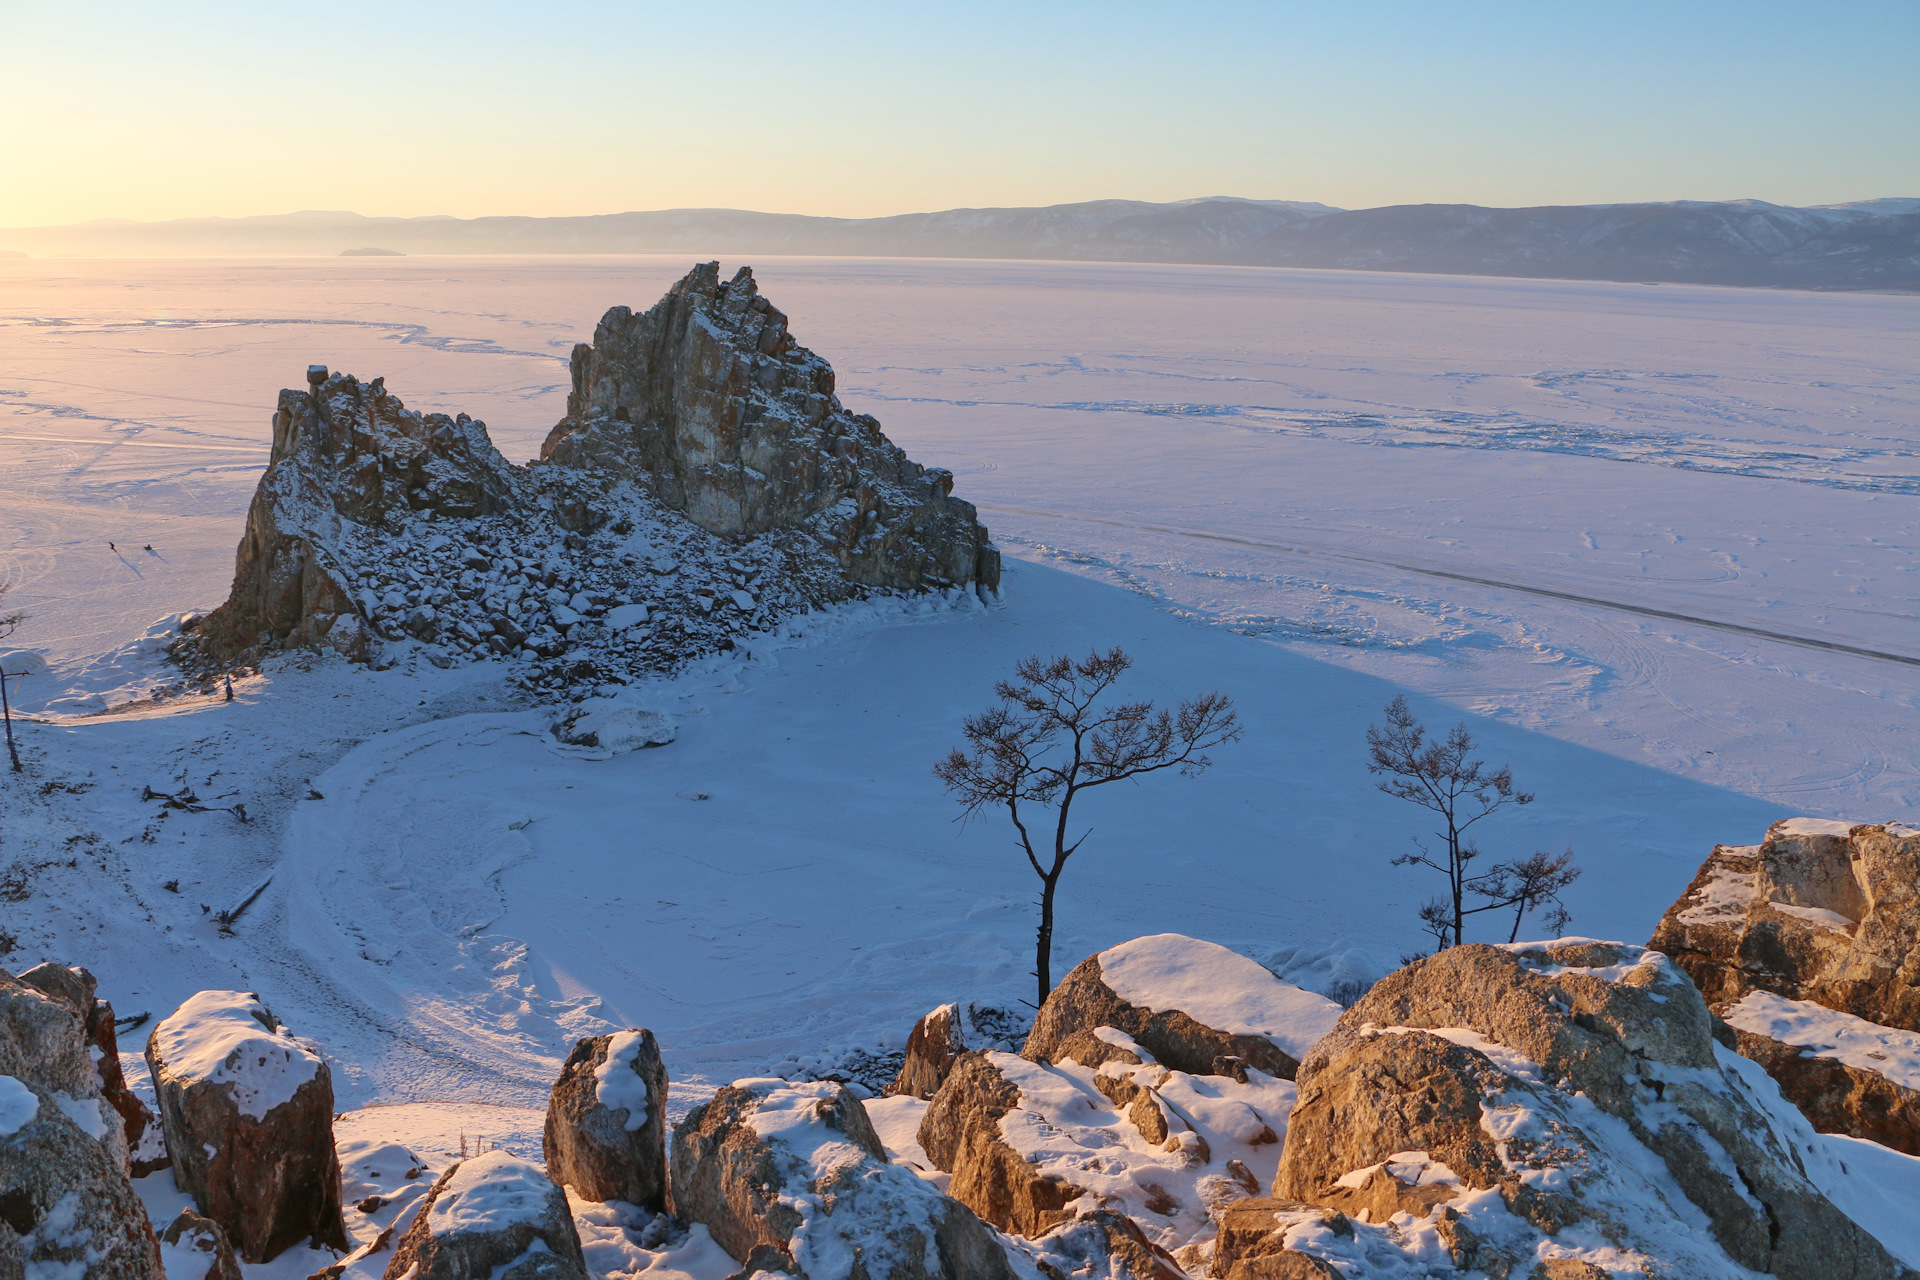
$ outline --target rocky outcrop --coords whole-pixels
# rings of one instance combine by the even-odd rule
[[[1172,1253],[1207,1235],[1215,1214],[1238,1198],[1254,1194],[1271,1178],[1295,1095],[1293,1085],[1250,1067],[1242,1079],[1170,1071],[1121,1032],[1106,1028],[1069,1041],[1059,1061],[1040,1065],[1006,1052],[974,1051],[962,1054],[925,1112],[916,1137],[931,1164],[950,1174],[949,1192],[994,1226],[1034,1239],[1097,1210],[1129,1217],[1156,1248]]]
[[[1653,1274],[1716,1277],[1758,1272],[1786,1277],[1906,1275],[1878,1242],[1833,1205],[1804,1172],[1813,1139],[1800,1118],[1730,1065],[1742,1060],[1716,1044],[1714,1019],[1687,977],[1659,953],[1619,944],[1572,941],[1537,946],[1452,948],[1390,975],[1357,1003],[1302,1063],[1288,1141],[1273,1184],[1276,1199],[1321,1207],[1355,1205],[1349,1232],[1285,1230],[1285,1247],[1328,1261],[1357,1261],[1388,1239],[1366,1221],[1396,1205],[1431,1221],[1467,1267],[1519,1276],[1548,1237],[1573,1261],[1633,1262]]]
[[[14,1275],[59,1276],[79,1280],[157,1280],[162,1275],[157,1244],[144,1208],[127,1178],[125,1138],[117,1114],[105,1100],[90,1057],[85,1015],[74,1003],[0,971],[0,1269],[12,1266]]]
[[[544,1134],[544,1157],[550,1177],[585,1199],[595,1201],[621,1200],[656,1213],[665,1209],[667,1186],[664,1119],[669,1079],[651,1031],[631,1030],[580,1040],[567,1059],[551,1093]]]
[[[120,1063],[113,1010],[109,1003],[96,998],[97,982],[87,969],[47,962],[19,974],[20,979],[56,998],[81,1017],[100,1094],[119,1117],[132,1177],[142,1177],[168,1165],[163,1149],[155,1151],[147,1133],[158,1121],[128,1087]]]
[[[859,1101],[843,1087],[829,1082],[795,1083],[772,1079],[738,1081],[692,1112],[674,1131],[671,1169],[673,1209],[681,1219],[706,1225],[716,1243],[743,1265],[743,1272],[778,1271],[802,1278],[859,1275],[874,1280],[1010,1280],[1016,1274],[999,1239],[969,1209],[900,1165],[891,1164]]]
[[[900,1072],[889,1090],[889,1094],[931,1099],[945,1081],[958,1057],[970,1048],[960,1008],[957,1004],[945,1004],[931,1011],[916,1022],[909,1035]]]
[[[1263,1197],[1254,1197],[1234,1202],[1220,1217],[1219,1232],[1207,1274],[1220,1280],[1339,1280],[1343,1273],[1315,1255],[1286,1247],[1288,1231],[1302,1227],[1339,1238],[1355,1235],[1351,1219],[1337,1211]]]
[[[1732,1002],[1755,990],[1818,1004],[1888,1027],[1920,1032],[1920,951],[1910,944],[1920,929],[1920,831],[1909,827],[1795,819],[1774,823],[1760,846],[1717,846],[1680,899],[1665,913],[1648,945],[1670,956],[1692,979],[1710,1004]]]
[[[1035,1062],[1054,1061],[1070,1036],[1108,1026],[1127,1034],[1166,1068],[1195,1075],[1233,1074],[1249,1066],[1281,1079],[1292,1079],[1301,1055],[1336,1023],[1342,1010],[1334,1002],[1280,981],[1257,963],[1215,944],[1168,933],[1135,939],[1082,961],[1045,1000],[1021,1055]]]
[[[846,411],[837,399],[832,366],[793,340],[786,316],[761,296],[749,267],[722,284],[717,262],[697,266],[646,313],[615,306],[599,321],[592,344],[574,347],[567,413],[542,446],[542,460],[644,476],[655,497],[711,533],[736,537],[803,528],[835,557],[850,580],[866,586],[916,589],[999,584],[999,558],[971,504],[952,498],[952,473],[919,467],[886,437],[875,418]]]
[[[529,1163],[503,1151],[491,1151],[453,1165],[435,1183],[420,1210],[397,1245],[384,1273],[385,1280],[584,1280],[588,1274],[565,1192]]]
[[[176,1185],[193,1197],[201,1212],[221,1225],[245,1262],[265,1262],[306,1239],[343,1250],[349,1247],[340,1208],[340,1174],[332,1137],[333,1096],[329,1068],[320,1056],[288,1035],[254,994],[210,990],[195,995],[152,1031],[146,1050]]]
[[[1920,955],[1910,942],[1920,929],[1920,830],[1897,825],[1854,824],[1801,818],[1774,823],[1758,846],[1716,846],[1680,899],[1665,913],[1648,945],[1673,957],[1722,1015],[1753,1002],[1784,1001],[1835,1015],[1809,1018],[1781,1009],[1779,1036],[1749,1009],[1749,1025],[1738,1034],[1739,1051],[1763,1065],[1819,1130],[1857,1136],[1920,1155],[1920,1097],[1913,1082],[1889,1070],[1888,1046],[1871,1043],[1920,1033]],[[1821,1033],[1859,1043],[1858,1053],[1830,1055]],[[1920,1071],[1920,1054],[1894,1050],[1892,1062],[1911,1057],[1910,1071]]]
[[[182,1210],[159,1236],[168,1280],[243,1280],[243,1275],[230,1243],[220,1225],[189,1208]]]
[[[959,604],[997,588],[1000,559],[972,506],[951,496],[952,475],[913,464],[867,416],[848,414],[833,396],[831,367],[787,336],[784,319],[759,297],[749,271],[721,286],[713,263],[696,268],[649,312],[614,308],[598,326],[595,345],[576,348],[569,412],[528,468],[507,463],[476,420],[410,410],[383,385],[314,367],[308,391],[283,390],[274,419],[272,453],[249,510],[228,602],[189,625],[175,656],[192,671],[255,661],[276,648],[329,649],[361,662],[413,641],[438,666],[496,656],[524,663],[533,682],[588,681],[673,668],[806,609],[875,592],[939,592]]]

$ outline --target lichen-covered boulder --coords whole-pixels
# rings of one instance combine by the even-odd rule
[[[549,1175],[586,1201],[620,1200],[657,1213],[665,1208],[667,1185],[665,1118],[668,1077],[652,1032],[642,1029],[583,1039],[576,1044],[551,1092],[544,1133],[544,1157]]]
[[[1291,1079],[1302,1055],[1339,1020],[1341,1007],[1325,998],[1283,982],[1257,963],[1216,944],[1170,933],[1134,939],[1084,960],[1047,996],[1021,1054],[1036,1063],[1056,1060],[1069,1036],[1107,1026],[1128,1034],[1165,1067],[1195,1075],[1232,1073],[1239,1062],[1281,1079]]]
[[[707,1226],[714,1240],[748,1270],[782,1271],[807,1280],[1009,1280],[1016,1275],[1001,1241],[972,1211],[900,1165],[891,1164],[858,1099],[837,1083],[740,1080],[691,1113],[674,1131],[671,1167],[673,1209],[680,1218]]]
[[[0,1272],[12,1265],[15,1275],[59,1277],[63,1280],[150,1280],[161,1275],[158,1250],[147,1215],[127,1176],[125,1138],[118,1113],[106,1102],[90,1052],[86,1018],[92,991],[54,993],[0,971]],[[50,985],[64,989],[66,982],[39,974]]]
[[[1356,1004],[1302,1062],[1286,1147],[1273,1182],[1276,1199],[1340,1213],[1314,1225],[1285,1208],[1275,1228],[1287,1249],[1345,1269],[1404,1265],[1413,1235],[1380,1227],[1381,1218],[1404,1211],[1434,1230],[1460,1268],[1523,1276],[1536,1258],[1575,1264],[1636,1267],[1650,1275],[1732,1279],[1756,1272],[1785,1277],[1895,1277],[1908,1273],[1875,1238],[1833,1204],[1812,1175],[1823,1159],[1816,1136],[1761,1072],[1715,1040],[1715,1022],[1690,980],[1661,954],[1622,944],[1563,939],[1558,943],[1454,947],[1390,975]]]
[[[119,1116],[132,1177],[142,1177],[168,1165],[164,1150],[157,1141],[157,1119],[127,1086],[120,1063],[113,1009],[108,1002],[96,998],[97,983],[93,975],[84,968],[47,962],[20,973],[20,980],[58,999],[81,1017],[100,1094]]]
[[[94,1098],[76,1099],[0,1073],[0,1220],[7,1232],[0,1240],[0,1266],[24,1267],[26,1276],[79,1280],[159,1280],[164,1274],[146,1211],[104,1137],[113,1127],[113,1113]]]
[[[586,1280],[586,1267],[565,1192],[529,1162],[497,1149],[454,1164],[438,1179],[395,1249],[384,1273],[386,1280]]]
[[[349,1246],[340,1208],[340,1175],[332,1137],[333,1097],[330,1072],[321,1055],[291,1037],[253,993],[207,990],[192,997],[153,1030],[146,1049],[176,1186],[193,1196],[202,1213],[221,1225],[245,1262],[265,1262],[303,1240],[344,1250]]]

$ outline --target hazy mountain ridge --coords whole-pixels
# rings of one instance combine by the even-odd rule
[[[1330,268],[1483,275],[1704,283],[1823,289],[1920,289],[1920,198],[1886,198],[1796,209],[1755,200],[1508,208],[1428,204],[1345,211],[1314,203],[1214,197],[1170,203],[1106,200],[1032,208],[957,209],[862,220],[723,209],[681,209],[573,217],[387,218],[323,210],[262,217],[141,223],[116,220],[0,231],[0,247],[43,256],[224,256],[334,254],[367,246],[420,254],[675,253],[1058,259]]]

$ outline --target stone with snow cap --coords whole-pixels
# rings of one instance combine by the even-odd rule
[[[94,1066],[95,1077],[101,1097],[117,1113],[131,1175],[139,1178],[165,1167],[168,1163],[157,1136],[158,1120],[128,1087],[121,1067],[112,1005],[96,997],[97,984],[92,974],[82,967],[58,965],[47,962],[20,973],[20,980],[55,997],[80,1016]]]
[[[332,1138],[333,1095],[329,1068],[320,1055],[291,1037],[253,993],[205,990],[190,998],[151,1032],[146,1049],[176,1186],[193,1196],[201,1212],[221,1225],[245,1262],[265,1262],[306,1239],[345,1250],[347,1238],[341,1215],[339,1169]]]
[[[571,1052],[551,1092],[544,1133],[544,1156],[550,1177],[584,1199],[594,1201],[620,1200],[657,1213],[665,1208],[667,1185],[665,1123],[668,1077],[652,1032],[640,1029],[581,1039]]]
[[[958,1004],[942,1004],[917,1020],[909,1035],[901,1069],[888,1092],[929,1100],[946,1079],[958,1057],[970,1048],[962,1011]]]
[[[740,1080],[691,1113],[674,1131],[671,1170],[673,1211],[684,1220],[705,1224],[720,1247],[750,1270],[778,1271],[810,1280],[1007,1280],[1017,1275],[1000,1240],[972,1211],[900,1165],[891,1164],[859,1100],[837,1083]]]
[[[181,1211],[159,1236],[168,1280],[245,1280],[230,1243],[219,1224],[187,1207]]]
[[[497,1149],[454,1164],[438,1179],[395,1249],[384,1273],[385,1280],[586,1280],[587,1270],[566,1195],[533,1164]]]
[[[1275,1077],[1291,1079],[1301,1057],[1338,1021],[1341,1011],[1336,1003],[1283,982],[1257,963],[1216,944],[1170,933],[1135,939],[1083,960],[1045,1000],[1022,1052],[1030,1061],[1052,1061],[1072,1034],[1107,1026],[1128,1033],[1162,1065],[1197,1076],[1231,1069],[1235,1059]]]
[[[1895,1277],[1909,1272],[1827,1198],[1806,1172],[1813,1132],[1751,1065],[1715,1042],[1712,1016],[1686,975],[1657,952],[1617,943],[1565,938],[1552,943],[1454,947],[1388,975],[1354,1006],[1302,1064],[1287,1145],[1273,1184],[1279,1200],[1347,1210],[1345,1235],[1283,1219],[1285,1247],[1346,1270],[1404,1264],[1417,1233],[1380,1223],[1386,1212],[1414,1214],[1449,1250],[1457,1267],[1518,1276],[1538,1257],[1637,1268],[1643,1273],[1732,1280],[1756,1271],[1786,1277]]]

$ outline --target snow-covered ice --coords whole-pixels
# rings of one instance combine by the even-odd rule
[[[1169,930],[1212,940],[1313,987],[1374,977],[1420,942],[1414,911],[1435,886],[1387,862],[1422,831],[1416,812],[1374,792],[1363,729],[1401,691],[1431,725],[1461,718],[1540,800],[1485,825],[1481,844],[1495,857],[1575,845],[1587,874],[1568,894],[1581,933],[1644,939],[1714,844],[1759,839],[1773,820],[1920,821],[1916,544],[1920,539],[1920,298],[1175,266],[756,260],[763,287],[838,372],[840,394],[925,464],[951,468],[1011,559],[1002,608],[894,601],[838,610],[615,699],[672,718],[672,743],[595,760],[552,737],[553,713],[518,698],[494,665],[383,671],[281,658],[223,699],[146,702],[174,618],[223,599],[276,394],[316,362],[387,381],[412,407],[480,416],[509,457],[526,458],[564,409],[567,353],[610,304],[648,305],[687,268],[685,259],[405,259],[203,262],[0,261],[0,571],[32,618],[8,643],[28,775],[0,773],[7,964],[87,963],[118,1010],[164,1017],[197,990],[255,991],[332,1062],[345,1135],[397,1143],[442,1169],[472,1137],[536,1160],[545,1094],[574,1038],[645,1025],[661,1038],[674,1120],[724,1082],[855,1049],[894,1050],[917,1016],[949,999],[1018,1007],[1032,955],[1031,875],[991,820],[961,826],[929,769],[1020,656],[1125,644],[1133,692],[1170,700],[1216,686],[1236,696],[1249,732],[1196,781],[1167,777],[1087,798],[1092,837],[1064,879],[1055,965]],[[1822,1139],[1851,1170],[1880,1158]],[[226,934],[215,921],[273,878]],[[191,788],[197,809],[146,797]]]

